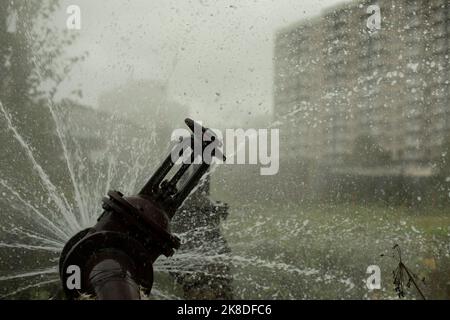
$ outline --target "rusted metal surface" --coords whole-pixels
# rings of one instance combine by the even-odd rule
[[[103,212],[95,226],[78,234],[67,243],[60,257],[60,274],[66,295],[70,299],[75,299],[81,294],[93,295],[98,299],[140,299],[139,287],[150,293],[153,282],[153,264],[160,255],[171,256],[180,245],[180,240],[170,233],[170,222],[176,211],[184,202],[211,166],[203,160],[201,165],[183,164],[172,177],[168,180],[169,173],[173,168],[177,159],[172,152],[161,165],[143,188],[137,195],[126,197],[118,191],[110,191],[103,201]],[[194,154],[194,146],[201,146],[201,152],[213,141],[210,136],[215,134],[209,129],[202,127],[189,119],[185,122],[195,133],[189,137],[179,141],[183,144],[188,144]],[[81,287],[76,290],[70,288],[66,285],[68,276],[66,272],[67,268],[74,265],[78,266],[81,270]],[[177,155],[178,159],[182,158],[186,149],[182,149]],[[202,139],[205,134],[209,135],[208,139]],[[189,170],[193,166],[194,170]]]

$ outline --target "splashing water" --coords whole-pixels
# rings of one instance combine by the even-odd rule
[[[6,170],[2,170],[0,177],[0,185],[3,197],[2,202],[2,216],[3,220],[1,228],[0,247],[2,255],[7,255],[5,250],[10,249],[19,261],[26,260],[26,256],[42,256],[54,265],[66,241],[79,231],[93,225],[99,213],[99,200],[113,185],[131,194],[138,185],[138,180],[147,178],[151,158],[142,162],[141,156],[149,156],[148,149],[154,141],[135,141],[127,144],[133,150],[146,150],[139,154],[131,152],[131,163],[125,163],[115,158],[116,154],[111,152],[118,144],[120,129],[113,131],[105,149],[105,158],[93,162],[88,159],[78,141],[69,133],[74,129],[63,120],[64,113],[52,104],[50,108],[55,125],[55,131],[61,146],[63,158],[72,188],[69,192],[56,185],[40,163],[32,147],[20,133],[6,107],[0,101],[0,112],[1,120],[12,139],[10,143],[20,148],[16,162],[20,162],[19,166],[30,167],[33,177],[38,179],[37,183],[22,181]],[[27,271],[34,266],[18,263],[13,270],[23,269],[23,272],[0,277],[0,282],[33,278],[40,280],[44,277],[53,276],[53,279],[25,285],[11,292],[4,293],[4,297],[12,296],[23,291],[57,281],[56,268],[50,267],[40,271]],[[2,260],[2,272],[8,269],[4,260]],[[33,189],[36,185],[40,186],[40,190]]]
[[[10,138],[9,143],[19,148],[17,159],[21,168],[27,167],[32,181],[25,181],[3,168],[0,172],[1,210],[0,249],[0,297],[7,298],[15,297],[32,290],[38,293],[31,297],[42,298],[52,297],[58,285],[59,280],[56,267],[59,255],[66,241],[79,231],[93,225],[100,211],[100,199],[111,189],[119,190],[126,194],[133,194],[142,187],[159,162],[158,150],[167,142],[158,142],[155,124],[147,130],[128,131],[130,126],[119,117],[97,113],[78,116],[70,110],[72,106],[56,105],[48,95],[46,105],[54,125],[54,134],[59,145],[62,165],[66,174],[59,183],[36,153],[31,144],[20,132],[6,106],[0,100],[0,120]],[[339,289],[348,289],[348,276],[341,277],[341,272],[332,269],[322,271],[319,265],[303,266],[303,261],[290,261],[279,255],[273,255],[269,252],[259,252],[261,248],[277,244],[283,246],[285,236],[290,242],[299,238],[301,228],[296,228],[296,219],[268,215],[266,222],[261,222],[258,216],[253,221],[249,209],[244,217],[239,209],[231,213],[232,217],[222,225],[232,250],[230,254],[227,243],[208,240],[209,229],[193,226],[179,235],[183,242],[197,241],[196,246],[183,248],[171,259],[161,258],[155,263],[156,281],[151,298],[171,299],[180,297],[181,293],[173,288],[171,278],[163,277],[168,274],[187,275],[203,275],[213,280],[224,276],[210,266],[224,265],[231,268],[235,298],[291,298],[312,297],[316,295],[309,287],[318,282],[328,285],[333,279],[342,284]],[[265,226],[274,226],[284,235],[268,234],[262,239],[248,239],[241,236],[255,234],[263,235]],[[41,73],[41,62],[38,55],[33,55],[31,61],[35,67],[36,75],[44,83]],[[101,142],[91,146],[84,141],[86,137]],[[291,288],[287,283],[292,283],[301,290]],[[94,123],[84,125],[91,116]],[[34,40],[31,34],[27,33],[30,43]],[[282,219],[289,223],[280,225]],[[273,278],[278,278],[276,283],[271,283]]]
[[[28,181],[22,182],[2,170],[0,177],[0,185],[3,196],[2,205],[2,222],[0,242],[1,257],[9,256],[8,260],[2,258],[0,281],[4,289],[1,293],[1,298],[13,298],[32,290],[45,293],[33,297],[51,297],[58,285],[59,280],[56,267],[59,255],[66,241],[77,232],[94,224],[100,210],[99,201],[109,189],[114,188],[131,194],[141,187],[155,165],[156,159],[151,153],[156,147],[156,139],[124,141],[121,129],[116,126],[108,132],[102,131],[103,136],[109,137],[102,152],[104,156],[93,160],[88,159],[82,145],[77,139],[76,132],[83,131],[77,125],[68,121],[69,117],[62,107],[51,106],[51,114],[55,124],[55,133],[61,145],[63,160],[73,190],[64,190],[53,182],[51,177],[40,163],[31,144],[20,133],[6,107],[0,101],[0,112],[1,120],[15,145],[21,148],[17,157],[23,166],[29,166],[41,189],[38,197],[26,188]],[[240,255],[232,253],[221,253],[223,244],[209,241],[205,238],[204,242],[195,248],[182,249],[171,259],[160,258],[155,265],[155,272],[160,275],[169,274],[187,275],[202,274],[214,279],[222,276],[210,270],[208,266],[216,264],[228,265],[237,270],[236,274],[245,277],[251,275],[242,270],[256,268],[264,272],[279,272],[298,277],[318,277],[321,271],[311,268],[302,268],[295,264],[262,259],[256,255]],[[180,294],[174,293],[163,280],[160,285],[156,279],[155,288],[152,292],[152,298],[180,298]],[[200,238],[210,230],[203,228],[197,228],[178,235],[186,242],[193,237]],[[128,162],[122,159],[119,151],[122,146],[129,157]],[[270,284],[259,284],[255,282],[252,287],[259,289]],[[323,275],[330,280],[335,275]]]
[[[431,252],[448,252],[448,241],[440,241],[430,247],[430,240],[409,221],[391,222],[375,213],[369,218],[380,221],[376,231],[364,224],[367,218],[358,223],[358,217],[349,218],[346,211],[343,215],[326,215],[290,204],[266,206],[237,205],[232,204],[230,216],[222,225],[221,230],[228,242],[212,241],[207,234],[218,231],[213,228],[192,226],[178,235],[185,244],[195,239],[196,245],[183,247],[171,258],[160,258],[155,264],[155,283],[150,299],[178,299],[183,297],[183,292],[173,278],[205,277],[210,284],[216,280],[220,282],[225,275],[216,266],[225,266],[232,279],[233,294],[235,298],[297,299],[302,298],[369,298],[364,282],[366,269],[380,253],[394,242],[403,242],[406,248],[424,257]],[[92,226],[100,212],[100,201],[109,189],[121,190],[126,194],[133,194],[146,182],[158,163],[158,142],[154,128],[131,133],[127,132],[129,125],[122,124],[118,117],[99,113],[94,115],[96,124],[104,124],[95,131],[89,131],[87,135],[102,142],[90,146],[82,139],[87,129],[82,123],[87,119],[78,120],[67,108],[50,103],[51,117],[55,125],[55,135],[61,146],[61,160],[66,173],[62,183],[57,183],[48,166],[43,165],[35,149],[20,132],[6,106],[0,100],[0,121],[8,137],[8,143],[17,147],[16,164],[31,174],[26,182],[4,167],[0,172],[1,213],[0,242],[0,298],[46,298],[59,297],[58,257],[66,241],[80,230]],[[396,297],[393,292],[384,294],[388,298]],[[322,211],[340,209],[324,207]],[[356,207],[352,211],[362,210]]]

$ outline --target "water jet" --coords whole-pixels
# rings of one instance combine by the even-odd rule
[[[183,164],[172,176],[168,178],[178,159],[187,156],[195,157],[194,146],[200,145],[203,152],[215,139],[203,139],[204,132],[213,133],[210,129],[204,128],[190,119],[186,119],[186,123],[194,133],[188,137],[182,138],[173,150],[179,150],[177,159],[174,159],[172,151],[137,195],[125,196],[117,191],[110,191],[103,201],[103,212],[94,226],[78,233],[67,242],[61,254],[59,262],[59,273],[66,296],[70,299],[77,299],[82,293],[95,296],[99,299],[140,299],[140,287],[149,294],[153,284],[153,264],[160,255],[171,257],[180,246],[180,239],[170,233],[170,222],[176,211],[193,191],[207,172],[211,164],[201,159],[201,163],[190,170],[191,164]],[[74,266],[80,267],[80,288],[68,287],[69,268]],[[191,147],[179,149],[179,144]],[[222,154],[212,154],[216,157],[221,157],[225,160]],[[197,125],[202,130],[194,130]],[[190,155],[185,154],[190,151]]]

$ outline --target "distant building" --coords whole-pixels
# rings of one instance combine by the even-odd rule
[[[306,157],[320,157],[322,150],[322,126],[317,123],[324,119],[320,103],[322,93],[319,88],[322,84],[322,59],[320,53],[323,47],[321,42],[316,40],[322,38],[321,20],[317,19],[300,24],[285,30],[276,37],[275,56],[276,60],[275,69],[275,89],[274,100],[275,106],[274,113],[277,120],[281,119],[286,125],[280,143],[284,148],[284,153],[289,157],[294,157],[301,152]]]
[[[68,139],[67,143],[77,143],[73,146],[79,152],[83,152],[86,157],[93,161],[105,158],[110,143],[115,143],[114,153],[117,157],[120,153],[125,158],[129,156],[129,149],[133,144],[137,138],[150,141],[154,135],[152,130],[147,127],[137,124],[120,114],[113,114],[107,111],[94,109],[90,107],[82,105],[70,100],[62,100],[61,116]],[[151,157],[156,157],[162,151],[158,150],[153,150]],[[154,145],[157,145],[155,141]]]
[[[167,88],[161,82],[145,79],[131,80],[124,84],[102,94],[99,99],[99,109],[106,112],[118,115],[143,127],[157,131],[163,138],[168,140],[173,130],[177,128],[185,128],[184,120],[189,114],[189,108],[174,101],[170,98],[167,92]]]
[[[402,0],[397,1],[381,0],[352,2],[325,11],[321,16],[283,29],[277,34],[275,48],[275,88],[274,97],[275,117],[286,125],[282,133],[283,155],[287,158],[299,157],[318,160],[331,164],[336,168],[348,166],[358,142],[364,139],[373,141],[389,159],[390,166],[404,170],[407,166],[426,167],[442,155],[442,146],[449,137],[450,123],[449,83],[450,79],[449,57],[450,23],[450,3],[446,0],[416,1]],[[372,33],[365,24],[370,15],[366,11],[370,4],[378,4],[381,10],[381,30]]]

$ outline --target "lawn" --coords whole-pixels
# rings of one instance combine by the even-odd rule
[[[294,203],[277,204],[261,203],[232,205],[229,218],[223,225],[223,231],[232,249],[235,292],[238,298],[326,298],[337,299],[396,298],[392,281],[392,273],[398,263],[398,258],[380,257],[381,254],[393,255],[392,247],[397,244],[401,247],[403,261],[420,279],[425,278],[425,282],[420,282],[421,287],[428,298],[449,298],[450,278],[450,214],[447,210],[425,208],[412,210],[404,207],[394,207],[372,204],[303,205]],[[368,276],[366,270],[369,265],[378,265],[381,269],[382,289],[369,292],[365,283]],[[417,293],[413,290],[408,290],[406,298],[418,298]]]

